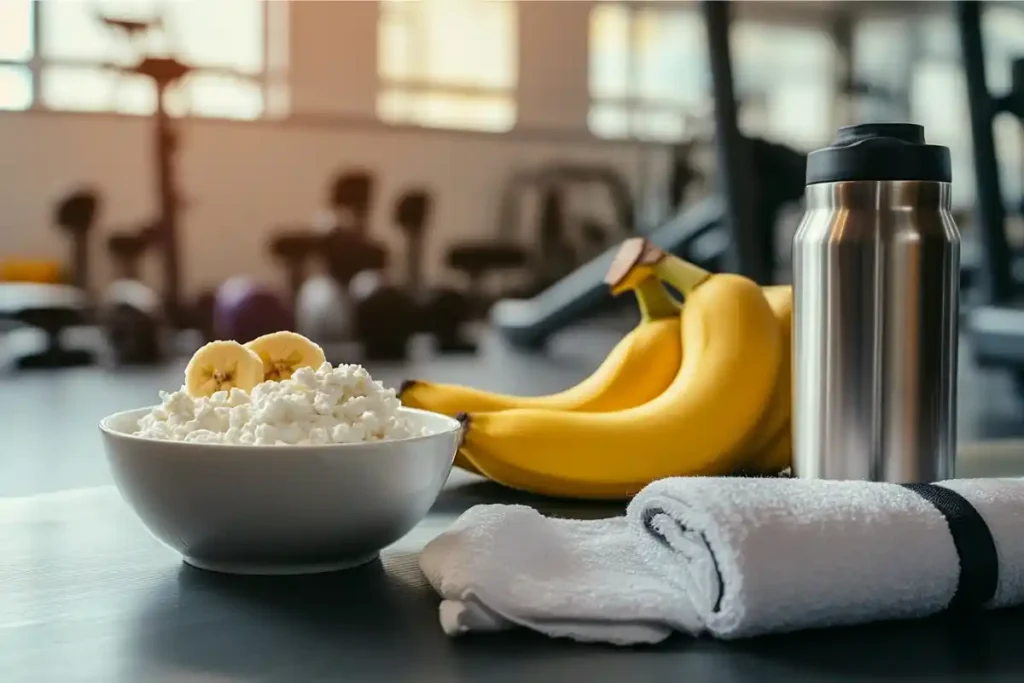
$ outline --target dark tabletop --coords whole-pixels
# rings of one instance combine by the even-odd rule
[[[620,513],[619,507],[542,500],[512,493],[464,473],[455,472],[427,519],[409,535],[384,552],[380,561],[358,569],[319,576],[274,578],[224,576],[191,569],[147,534],[109,484],[94,420],[106,413],[141,405],[179,378],[180,368],[109,374],[96,369],[18,377],[0,376],[0,414],[5,415],[5,436],[0,442],[0,682],[92,683],[390,681],[709,681],[720,683],[898,681],[995,683],[1024,680],[1024,610],[815,631],[728,643],[677,636],[658,646],[627,649],[554,640],[524,631],[447,638],[438,624],[437,599],[418,569],[416,551],[466,509],[476,503],[527,502],[556,515],[594,517]],[[530,378],[529,390],[545,392],[582,376],[589,366],[570,345],[543,359],[486,355],[469,365],[453,361],[372,371],[390,384],[405,374],[428,375],[510,390]],[[1024,474],[1024,441],[964,446],[958,468],[962,476]]]
[[[642,681],[789,682],[908,681],[1020,681],[1024,671],[1024,610],[1004,611],[970,619],[945,618],[818,631],[729,643],[678,636],[659,646],[626,649],[553,640],[523,631],[446,637],[438,624],[436,597],[418,569],[416,550],[472,503],[528,499],[554,514],[597,516],[618,512],[614,507],[547,503],[505,493],[471,476],[456,472],[428,519],[371,565],[350,571],[294,578],[225,576],[192,569],[148,535],[109,485],[0,501],[0,681],[23,682],[157,683],[165,681],[438,681]]]

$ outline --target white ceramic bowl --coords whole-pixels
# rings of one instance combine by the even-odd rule
[[[246,574],[290,574],[329,571],[360,565],[377,557],[380,550],[406,534],[427,514],[447,478],[460,440],[460,422],[439,414],[403,407],[402,414],[428,430],[428,435],[399,440],[318,446],[239,446],[160,441],[131,436],[150,407],[111,415],[100,422],[107,456],[118,490],[153,535],[181,554],[190,565],[215,571]]]

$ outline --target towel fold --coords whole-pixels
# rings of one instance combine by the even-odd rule
[[[421,568],[441,598],[441,626],[450,634],[524,626],[552,636],[625,644],[658,642],[675,631],[729,639],[815,627],[924,616],[945,610],[958,589],[961,564],[948,520],[935,504],[919,493],[895,484],[790,479],[672,478],[650,484],[631,501],[625,517],[594,521],[551,519],[525,506],[484,505],[472,508],[421,553]],[[960,494],[981,515],[994,542],[998,566],[994,593],[984,607],[1000,607],[1024,603],[1024,479],[981,479],[940,482],[940,486]]]
[[[519,505],[478,505],[465,512],[449,529],[423,548],[419,564],[430,583],[441,596],[440,619],[444,631],[452,636],[471,631],[493,631],[520,625],[554,637],[568,637],[581,641],[623,644],[659,642],[676,630],[698,633],[701,625],[690,600],[643,560],[637,551],[637,536],[624,518],[586,521],[544,517],[532,508]]]
[[[820,626],[858,623],[875,620],[920,617],[944,610],[956,591],[961,564],[946,519],[936,506],[917,493],[899,485],[849,481],[817,481],[793,479],[745,480],[671,479],[653,483],[632,501],[626,513],[645,561],[692,600],[706,630],[722,639]],[[999,566],[996,591],[989,606],[1017,605],[1024,597],[1024,482],[1016,480],[952,480],[938,484],[962,495],[982,516],[995,542]]]

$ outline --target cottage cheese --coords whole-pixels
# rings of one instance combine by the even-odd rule
[[[234,388],[227,392],[218,392],[207,398],[191,398],[184,389],[174,392],[160,392],[161,404],[140,420],[135,436],[153,439],[213,444],[258,445],[312,445],[390,440],[420,435],[423,431],[414,427],[410,420],[399,413],[400,403],[393,389],[386,389],[361,366],[324,363],[319,369],[301,368],[288,380],[264,382],[249,392]]]

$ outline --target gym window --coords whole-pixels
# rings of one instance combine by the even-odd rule
[[[589,62],[588,75],[591,104],[587,122],[592,133],[602,138],[630,138],[660,140],[678,140],[689,134],[693,124],[692,113],[708,100],[710,81],[707,68],[704,28],[698,11],[685,8],[631,7],[629,2],[596,4],[591,11],[589,34]]]
[[[35,53],[33,36],[34,32],[34,14],[32,0],[1,0],[0,5],[0,110],[24,110],[31,107],[33,98],[33,79],[30,66]]]
[[[599,137],[678,141],[710,130],[710,78],[705,31],[702,16],[694,7],[661,7],[654,3],[609,2],[596,4],[591,11],[589,57],[590,131]],[[734,22],[731,35],[735,85],[740,105],[740,125],[748,134],[765,136],[803,148],[827,142],[831,129],[835,51],[829,35],[813,28],[762,23],[739,19]]]
[[[741,125],[747,134],[762,136],[807,152],[830,143],[835,130],[838,112],[835,108],[837,92],[837,51],[832,37],[825,27],[739,20],[734,25],[730,43],[734,57],[736,86],[741,98]]]
[[[502,132],[512,130],[516,120],[516,88],[518,76],[518,28],[516,3],[509,0],[434,0],[415,2],[404,0],[380,0],[379,5],[378,44],[378,76],[380,84],[376,105],[377,115],[383,122],[427,127]]]
[[[167,92],[166,103],[170,115],[250,120],[270,116],[284,116],[287,105],[286,70],[287,3],[244,0],[191,1],[135,0],[93,0],[74,2],[34,2],[30,0],[1,0],[0,5],[0,109],[24,110],[35,107],[62,111],[97,111],[139,115],[152,115],[156,104],[156,89],[151,78],[127,71],[144,56],[175,57],[195,69]],[[105,24],[102,17],[143,22],[160,21],[157,26],[131,36],[123,30]]]

